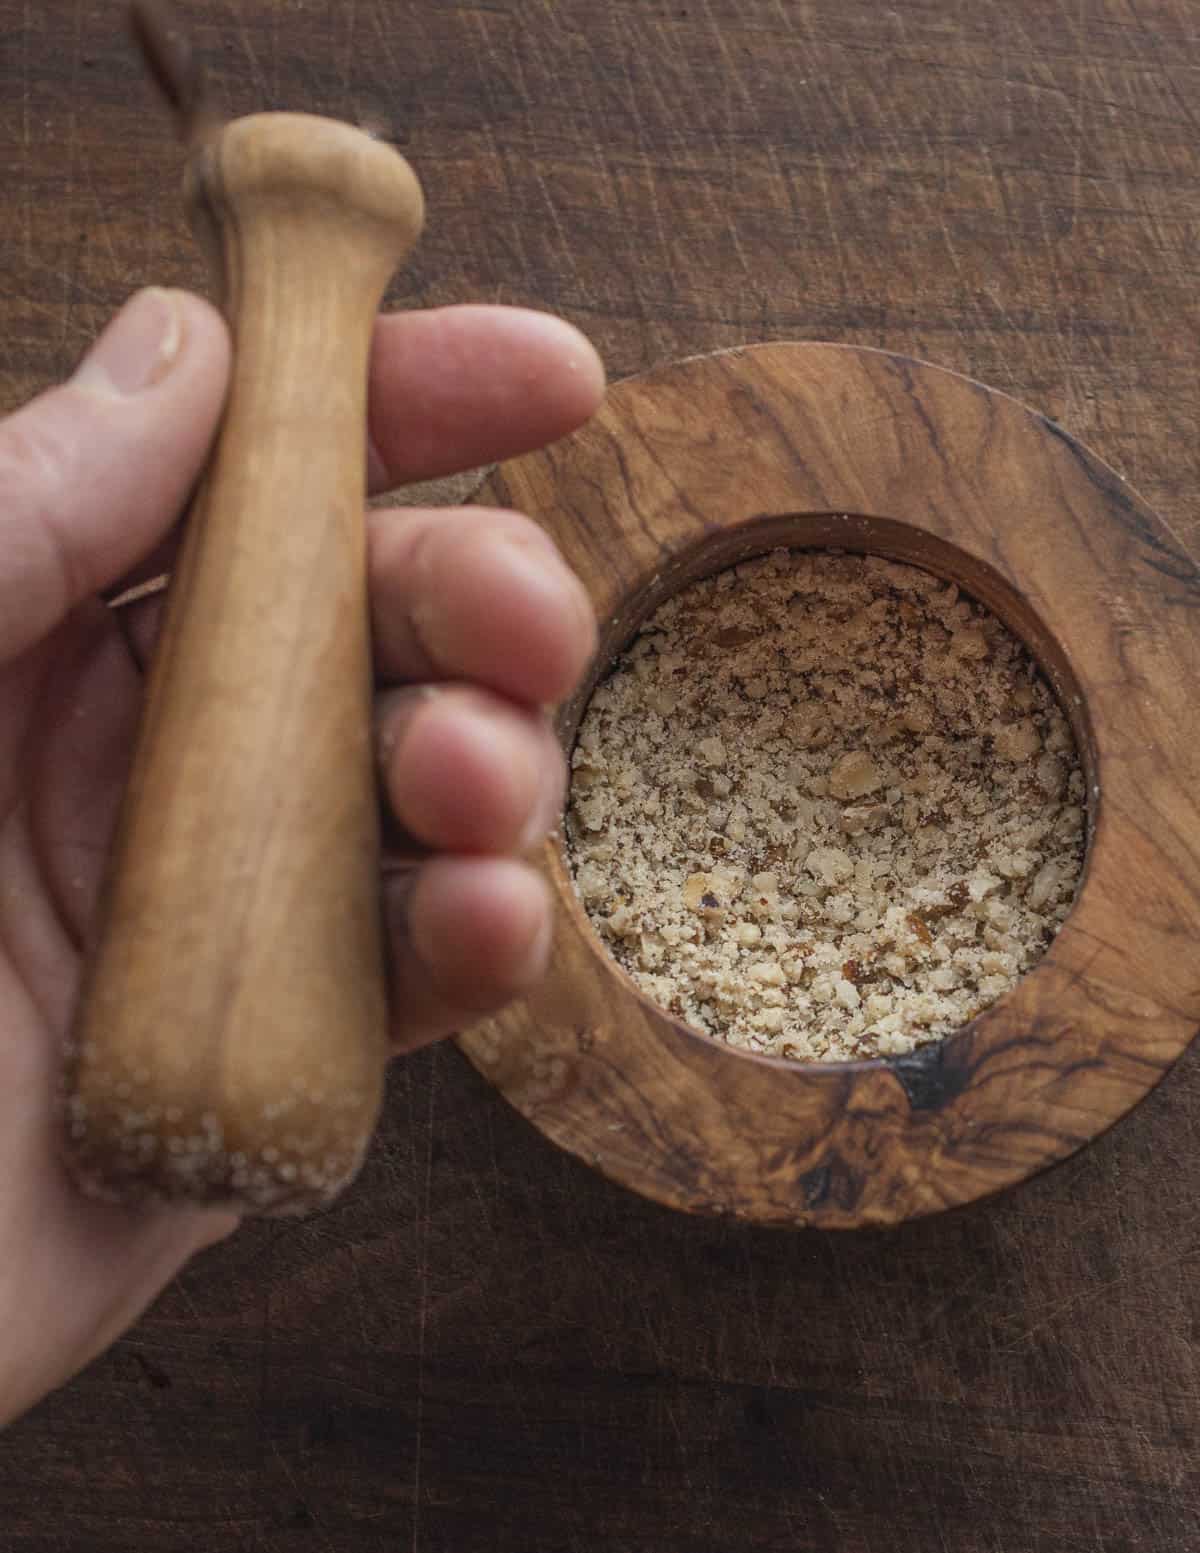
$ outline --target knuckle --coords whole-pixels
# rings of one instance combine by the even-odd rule
[[[63,535],[75,456],[73,439],[68,435],[66,418],[55,413],[47,401],[37,401],[0,422],[0,489],[5,494],[0,510],[0,537],[11,594],[20,601],[22,614],[34,614],[40,607],[51,617],[80,592]]]
[[[28,522],[43,520],[61,505],[61,494],[67,479],[71,451],[58,416],[42,413],[46,406],[36,401],[0,422],[0,479],[6,494],[6,505],[10,511],[20,509]]]

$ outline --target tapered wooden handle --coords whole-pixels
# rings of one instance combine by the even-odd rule
[[[188,177],[193,220],[223,283],[234,340],[234,368],[223,425],[190,519],[148,688],[145,711],[67,1061],[67,1154],[82,1185],[106,1194],[156,1193],[270,1212],[298,1211],[329,1199],[357,1169],[380,1106],[386,1045],[364,526],[367,360],[373,320],[388,277],[419,234],[423,202],[414,174],[396,152],[347,125],[301,115],[268,114],[234,121],[193,152]]]

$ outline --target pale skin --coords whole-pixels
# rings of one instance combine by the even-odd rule
[[[229,341],[217,312],[190,294],[153,292],[132,298],[73,377],[0,422],[0,1237],[0,1426],[76,1373],[127,1328],[191,1256],[237,1227],[229,1213],[104,1206],[77,1196],[58,1160],[54,1101],[62,1041],[75,997],[80,961],[136,727],[145,655],[153,649],[157,601],[114,612],[102,601],[169,559],[171,534],[215,432],[228,373]],[[370,592],[376,650],[379,774],[403,856],[416,842],[422,861],[385,864],[383,888],[396,990],[391,1033],[398,1053],[435,1039],[502,1005],[543,974],[549,942],[550,902],[524,854],[556,821],[566,773],[543,710],[574,687],[594,646],[594,621],[583,589],[536,523],[516,513],[471,508],[374,510],[369,517]],[[372,355],[368,473],[375,491],[464,469],[541,446],[585,421],[603,394],[603,368],[588,342],[564,321],[517,309],[462,307],[381,319]]]

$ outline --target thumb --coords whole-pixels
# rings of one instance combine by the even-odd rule
[[[162,539],[178,516],[204,460],[220,415],[228,370],[229,340],[219,313],[201,299],[183,292],[148,289],[136,294],[109,325],[68,382],[51,389],[0,421],[0,663],[33,646],[84,598],[114,582]]]

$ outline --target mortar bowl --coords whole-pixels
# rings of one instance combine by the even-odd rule
[[[773,344],[676,363],[614,387],[596,420],[564,442],[501,467],[483,499],[529,512],[545,526],[589,590],[601,628],[589,679],[558,718],[560,739],[569,750],[591,689],[659,604],[689,582],[778,547],[848,550],[913,563],[954,582],[997,615],[1033,652],[1071,722],[1086,776],[1089,824],[1085,871],[1071,912],[1039,964],[963,1029],[903,1057],[814,1065],[747,1053],[687,1026],[642,995],[593,930],[571,884],[561,836],[548,841],[538,861],[552,889],[557,928],[550,975],[520,1002],[459,1037],[467,1057],[544,1135],[624,1186],[674,1208],[780,1225],[846,1228],[887,1225],[980,1200],[1061,1161],[1115,1123],[1165,1075],[1200,1025],[1200,737],[1192,687],[1200,681],[1200,571],[1168,529],[1113,471],[1051,422],[1005,395],[951,372],[884,352],[817,344]]]

